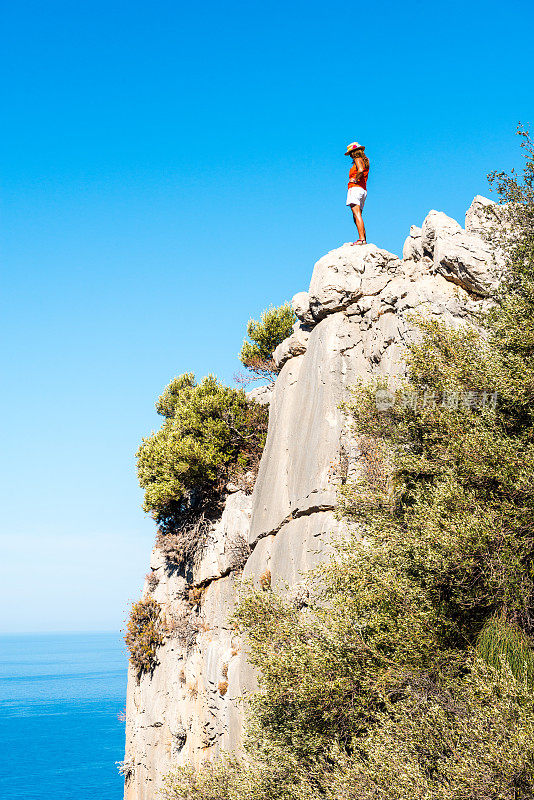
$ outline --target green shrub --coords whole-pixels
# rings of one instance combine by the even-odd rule
[[[247,325],[247,335],[250,341],[244,340],[239,358],[244,366],[257,376],[263,378],[274,379],[278,371],[272,357],[274,351],[279,344],[291,335],[296,317],[290,304],[287,302],[279,307],[271,306],[261,314],[259,321],[250,319]]]
[[[150,596],[132,604],[125,637],[125,641],[130,654],[130,662],[136,671],[138,679],[145,673],[151,673],[157,664],[157,649],[163,642],[163,623],[160,605]]]
[[[480,663],[475,663],[469,678],[454,697],[412,692],[394,703],[388,703],[376,714],[373,725],[361,736],[353,752],[343,752],[335,745],[318,755],[312,763],[292,758],[288,749],[273,742],[270,751],[256,751],[244,761],[226,757],[195,772],[192,768],[180,768],[167,777],[163,795],[168,800],[336,800],[487,800],[530,800],[533,796],[534,764],[534,730],[531,707],[511,680],[499,680]]]
[[[508,669],[516,679],[532,689],[534,685],[534,652],[530,641],[522,630],[516,625],[507,621],[503,614],[494,616],[487,621],[477,639],[476,650],[485,662],[500,672]]]
[[[197,771],[188,765],[180,768],[165,778],[165,788],[162,795],[167,798],[183,798],[183,800],[219,800],[229,796],[229,770],[227,764],[215,764],[207,763],[202,771]]]
[[[358,758],[348,756],[334,772],[334,797],[339,798],[356,795],[360,800],[374,800],[378,797],[390,800],[406,800],[410,798],[441,800],[515,800],[532,798],[534,774],[534,731],[531,702],[519,690],[513,679],[499,679],[479,662],[474,662],[469,677],[458,683],[455,689],[450,688],[448,697],[410,691],[404,699],[387,704],[359,745],[361,749]]]
[[[188,508],[202,509],[206,502],[218,496],[229,479],[257,468],[265,440],[268,414],[267,409],[247,399],[243,391],[224,386],[211,374],[197,384],[193,374],[189,373],[172,380],[155,407],[164,420],[159,431],[144,439],[137,453],[139,482],[145,490],[144,509],[152,514],[163,529],[174,530]]]

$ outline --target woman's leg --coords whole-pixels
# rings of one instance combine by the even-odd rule
[[[358,230],[359,238],[365,242],[366,240],[366,233],[362,215],[361,209],[359,205],[354,204],[351,207],[353,215],[354,221]]]

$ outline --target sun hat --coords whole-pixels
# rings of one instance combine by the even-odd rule
[[[353,142],[346,146],[347,147],[345,155],[350,155],[351,152],[358,149],[364,150],[365,146],[362,145],[357,142]]]

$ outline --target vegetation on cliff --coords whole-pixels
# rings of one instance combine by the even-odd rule
[[[266,437],[268,414],[267,408],[247,399],[244,391],[224,386],[211,374],[197,383],[192,372],[174,378],[156,403],[157,412],[165,419],[161,428],[143,440],[137,454],[139,482],[145,490],[144,509],[152,514],[163,531],[171,533],[177,529],[188,509],[192,508],[199,512],[219,495],[228,480],[235,480],[248,471],[254,472],[257,468]]]
[[[278,370],[273,359],[273,352],[282,341],[291,335],[296,318],[290,304],[287,302],[278,307],[271,306],[261,313],[260,320],[250,319],[247,325],[247,337],[244,341],[239,357],[243,365],[258,378],[272,380],[277,376]]]
[[[197,773],[183,768],[167,778],[166,797],[175,800],[310,798],[374,800],[532,800],[534,791],[534,333],[534,149],[522,131],[526,160],[523,179],[499,172],[491,177],[506,205],[498,237],[507,257],[507,270],[496,304],[483,320],[484,333],[476,326],[457,331],[438,323],[420,320],[421,340],[410,348],[408,381],[393,393],[380,384],[358,386],[345,409],[362,444],[362,467],[358,480],[340,486],[340,513],[347,521],[347,535],[336,544],[332,559],[308,576],[311,601],[297,604],[266,585],[245,593],[236,614],[252,662],[259,670],[259,689],[250,703],[244,760],[230,757]]]
[[[150,596],[132,604],[128,621],[126,633],[124,638],[130,654],[130,662],[136,672],[138,680],[145,673],[152,672],[157,663],[157,649],[163,641],[164,629],[160,605]]]

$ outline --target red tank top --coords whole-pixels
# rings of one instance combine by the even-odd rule
[[[349,174],[349,178],[348,187],[349,189],[355,186],[358,186],[366,190],[367,179],[369,171],[369,164],[368,160],[363,160],[364,168],[363,173],[357,181],[356,176],[359,171],[360,171],[354,162],[350,169]]]

